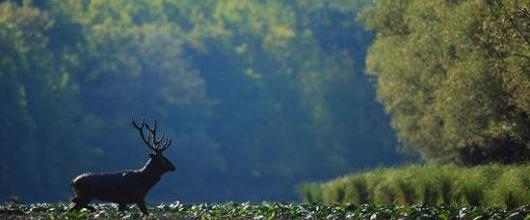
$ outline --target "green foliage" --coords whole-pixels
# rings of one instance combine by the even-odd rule
[[[312,196],[322,193],[323,197],[316,202],[337,203],[348,203],[359,205],[367,203],[385,205],[406,205],[421,204],[430,206],[439,205],[468,206],[494,207],[498,206],[513,208],[530,203],[530,187],[526,181],[529,177],[528,169],[530,165],[509,166],[505,165],[492,165],[472,167],[460,167],[452,165],[440,166],[423,166],[411,165],[406,167],[396,168],[383,168],[368,172],[354,174],[336,179],[319,185],[315,183],[307,183],[302,186],[311,186],[311,188],[305,187],[300,187],[300,194],[308,201],[307,196],[310,192]],[[369,198],[364,201],[360,198]],[[363,186],[358,188],[359,183]],[[310,201],[315,201],[315,197]]]
[[[360,176],[356,178],[349,178],[344,181],[346,181],[345,186],[345,198],[344,202],[347,202],[355,204],[364,204],[368,203],[369,199],[369,195],[368,190],[367,183],[366,179]]]
[[[315,183],[304,183],[299,186],[300,191],[303,195],[302,197],[304,198],[305,202],[311,203],[315,203],[319,201],[322,201],[322,192],[320,188],[320,185]]]
[[[265,219],[402,219],[480,219],[484,218],[491,219],[521,219],[530,217],[530,207],[522,206],[515,209],[487,208],[466,207],[460,209],[450,206],[400,206],[396,207],[365,205],[358,206],[350,205],[326,205],[322,204],[270,203],[253,204],[248,203],[198,204],[183,204],[178,202],[147,207],[151,214],[147,219]],[[136,219],[141,218],[141,213],[135,208],[130,207],[124,212],[119,212],[116,206],[105,204],[96,205],[97,212],[89,212],[85,210],[73,212],[68,212],[68,206],[64,204],[54,204],[41,203],[28,205],[0,205],[0,218],[27,218],[50,219]]]
[[[66,200],[70,195],[67,183],[77,174],[88,171],[108,171],[139,167],[146,156],[146,151],[129,125],[132,118],[156,119],[174,143],[166,154],[178,168],[178,175],[169,175],[152,191],[153,199],[157,201],[178,198],[186,201],[237,200],[296,200],[293,187],[302,181],[328,178],[364,167],[396,163],[395,138],[381,107],[373,101],[375,95],[367,77],[363,73],[365,52],[374,35],[365,31],[355,19],[358,9],[370,1],[252,1],[244,2],[231,0],[190,2],[164,0],[142,1],[85,1],[65,0],[13,1],[0,2],[0,88],[0,121],[3,125],[0,136],[0,184],[5,187],[0,193],[0,200],[14,194],[25,200]]]
[[[504,204],[510,208],[517,207],[521,205],[526,204],[530,201],[530,196],[529,185],[524,183],[524,178],[528,179],[528,174],[522,172],[528,171],[523,169],[511,169],[499,176],[499,180],[493,185],[492,190],[485,196],[491,198],[491,199],[486,200],[492,204]]]
[[[490,162],[510,163],[530,160],[530,150],[529,89],[530,44],[529,29],[530,12],[528,0],[506,0],[484,1],[480,0],[450,1],[392,0],[382,0],[362,11],[360,20],[370,29],[377,33],[375,41],[369,51],[366,61],[369,74],[377,79],[377,97],[384,105],[387,112],[392,115],[392,126],[396,129],[403,150],[418,152],[426,160],[441,163],[453,162],[467,164],[478,164]]]
[[[82,112],[74,95],[76,89],[71,83],[70,73],[60,65],[62,53],[55,53],[49,50],[50,40],[48,35],[53,25],[53,21],[49,14],[26,4],[19,6],[8,2],[0,4],[0,81],[2,91],[0,100],[0,121],[4,126],[0,130],[0,183],[3,188],[2,192],[8,192],[14,195],[24,194],[25,189],[40,185],[50,190],[59,190],[64,187],[60,180],[65,181],[64,176],[70,175],[70,170],[64,172],[64,167],[88,165],[83,161],[64,161],[60,155],[83,154],[90,158],[94,152],[83,143],[88,142],[87,132],[94,128],[90,123],[78,117]],[[40,196],[47,197],[50,193],[44,192]],[[78,132],[70,132],[76,128]],[[0,193],[2,197],[7,195]]]

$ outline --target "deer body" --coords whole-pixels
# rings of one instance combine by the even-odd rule
[[[143,140],[155,153],[150,154],[147,162],[142,168],[135,170],[127,170],[114,173],[86,173],[78,176],[72,180],[71,185],[76,196],[71,201],[75,204],[72,209],[77,209],[86,208],[92,210],[96,210],[87,204],[93,199],[97,199],[102,201],[111,202],[119,204],[120,211],[124,210],[128,204],[137,204],[143,214],[147,215],[148,213],[144,200],[148,192],[160,179],[163,174],[169,171],[174,171],[175,167],[162,155],[162,151],[166,149],[172,143],[162,138],[156,139],[156,122],[153,130],[147,125],[148,130],[151,131],[151,137],[144,138],[143,130],[145,123],[140,126],[133,122],[133,125],[139,130]],[[162,147],[158,146],[163,143]]]

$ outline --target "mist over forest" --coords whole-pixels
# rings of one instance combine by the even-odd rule
[[[131,125],[131,119],[157,121],[160,129],[174,141],[165,154],[176,167],[176,171],[165,176],[148,197],[152,201],[258,201],[265,200],[288,201],[299,200],[297,185],[304,181],[320,181],[355,171],[403,162],[396,149],[396,137],[382,106],[375,99],[374,81],[363,73],[367,48],[375,37],[356,20],[356,14],[366,1],[164,1],[82,1],[40,0],[36,1],[1,1],[0,6],[0,129],[0,201],[15,196],[24,202],[41,201],[65,201],[71,197],[70,180],[80,173],[111,171],[140,168],[145,162],[149,152]]]

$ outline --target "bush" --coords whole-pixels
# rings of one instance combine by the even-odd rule
[[[436,205],[449,204],[461,206],[469,205],[474,206],[500,207],[513,208],[530,203],[530,165],[498,165],[494,164],[474,167],[462,167],[453,165],[439,166],[422,166],[414,165],[398,168],[384,168],[362,173],[357,173],[321,184],[309,183],[302,185],[300,192],[305,201],[312,202],[341,203],[352,203],[358,205],[367,203],[385,205],[410,205],[415,204]]]
[[[514,208],[523,205],[528,204],[528,201],[530,201],[530,188],[524,183],[524,179],[528,177],[528,173],[524,173],[519,169],[510,169],[502,175],[502,176],[492,187],[491,191],[488,192],[488,201],[493,205],[497,204],[509,208]]]
[[[354,204],[359,205],[363,204],[368,203],[369,199],[368,185],[367,182],[366,178],[364,176],[358,175],[360,176],[355,176],[351,178],[346,178],[345,193],[345,202],[353,203]]]
[[[305,202],[313,203],[318,201],[322,201],[321,189],[320,185],[313,183],[302,183],[299,188],[299,192],[302,196],[303,197]]]

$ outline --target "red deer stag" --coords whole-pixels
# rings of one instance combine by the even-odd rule
[[[149,154],[149,158],[145,165],[141,168],[136,170],[128,170],[112,173],[86,173],[78,176],[72,180],[71,185],[76,196],[71,201],[75,204],[70,210],[77,210],[84,208],[94,211],[96,209],[87,204],[93,199],[115,203],[119,204],[119,210],[124,211],[128,204],[136,204],[144,215],[149,215],[144,201],[145,197],[148,192],[160,179],[163,174],[169,171],[175,171],[174,165],[163,155],[163,151],[167,149],[171,144],[171,140],[164,137],[157,138],[157,127],[156,120],[153,128],[144,121],[139,125],[133,119],[132,124],[138,131],[141,137],[146,146],[154,152]],[[146,135],[144,132],[146,130],[150,133]]]

